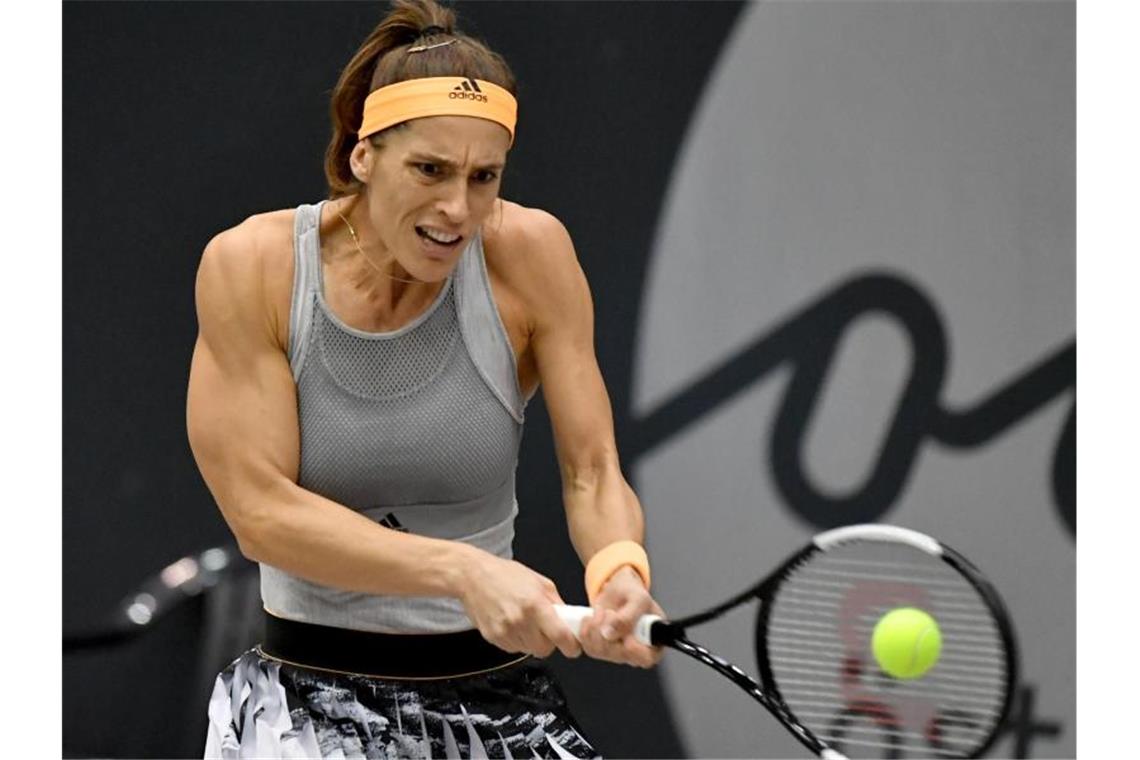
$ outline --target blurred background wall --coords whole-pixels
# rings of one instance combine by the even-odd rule
[[[1074,3],[792,2],[782,3],[460,2],[460,25],[504,54],[520,79],[520,132],[505,178],[503,196],[556,213],[569,228],[596,299],[598,357],[611,394],[625,468],[645,506],[656,593],[667,609],[683,615],[735,592],[820,528],[875,519],[931,532],[976,561],[1005,595],[1023,644],[1023,683],[996,756],[1063,757],[1075,754],[1075,102]],[[384,12],[383,3],[72,3],[64,7],[64,632],[91,630],[145,579],[180,557],[233,542],[197,473],[184,434],[185,383],[194,336],[193,279],[200,250],[214,233],[255,213],[321,199],[327,99],[340,68]],[[190,756],[201,753],[209,673],[237,654],[218,647],[218,610],[256,608],[255,598],[211,593],[176,606],[143,636],[115,645],[64,650],[64,753],[73,756]],[[576,713],[603,754],[628,757],[782,757],[802,751],[733,689],[674,657],[653,672],[554,659]],[[530,405],[519,473],[518,557],[555,579],[567,600],[582,602],[581,569],[567,539],[549,424],[539,396]],[[749,612],[710,626],[709,643],[745,665],[754,662]]]

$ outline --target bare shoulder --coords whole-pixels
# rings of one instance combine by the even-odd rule
[[[226,275],[227,280],[233,279],[235,285],[252,285],[246,280],[257,279],[256,275],[262,272],[271,277],[282,269],[292,268],[292,210],[282,210],[253,215],[236,225],[220,232],[213,237],[206,246],[202,256],[201,268],[208,273],[213,272]]]
[[[293,210],[287,209],[253,215],[236,225],[219,232],[206,245],[200,261],[196,286],[200,322],[212,316],[229,314],[247,323],[254,321],[261,322],[271,330],[276,340],[284,346],[288,336],[281,330],[282,324],[287,331],[293,272]]]
[[[572,254],[572,245],[568,251],[567,246],[570,241],[568,232],[562,222],[552,214],[542,209],[526,207],[506,200],[500,202],[501,211],[494,210],[484,225],[484,239],[490,251],[488,255],[503,253],[513,261],[518,261],[525,252],[524,260],[537,258],[541,259]]]
[[[494,211],[484,226],[485,251],[489,270],[512,286],[518,288],[523,296],[540,296],[543,301],[558,293],[577,290],[585,283],[569,232],[558,218],[545,210],[527,207],[508,201],[501,201],[502,212]]]

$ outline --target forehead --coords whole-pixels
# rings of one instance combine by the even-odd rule
[[[510,135],[504,127],[486,119],[467,116],[433,116],[409,120],[406,129],[397,130],[396,134],[400,135],[399,148],[403,151],[429,153],[457,164],[500,164],[504,162],[510,143]]]

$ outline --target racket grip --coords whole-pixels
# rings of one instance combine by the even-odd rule
[[[577,639],[579,637],[581,624],[587,618],[591,617],[594,613],[592,607],[567,605],[554,605],[555,611],[571,630]],[[641,616],[635,624],[633,633],[636,639],[648,646],[652,646],[652,624],[664,620],[660,616],[649,614]]]

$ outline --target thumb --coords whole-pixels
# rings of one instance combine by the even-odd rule
[[[543,590],[543,594],[551,603],[556,604],[564,605],[565,603],[560,595],[554,582],[549,579],[544,577]]]
[[[632,632],[641,616],[643,607],[641,600],[634,598],[628,598],[615,612],[612,619],[612,627],[617,637],[625,637]]]

